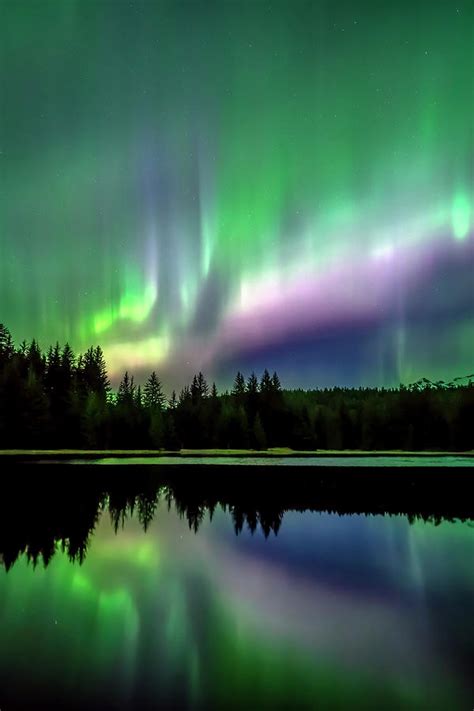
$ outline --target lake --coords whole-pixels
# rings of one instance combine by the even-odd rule
[[[470,709],[474,703],[474,516],[442,516],[438,501],[419,515],[412,509],[405,515],[343,513],[334,498],[329,505],[335,513],[320,510],[308,491],[293,495],[275,473],[275,492],[222,488],[213,495],[209,483],[186,485],[161,478],[154,467],[116,467],[87,469],[33,467],[35,475],[20,472],[10,483],[0,485],[0,708],[97,709],[215,708]],[[193,467],[197,478],[204,468]],[[351,510],[345,499],[341,509]]]
[[[238,466],[265,466],[340,467],[362,468],[369,467],[462,467],[474,467],[474,456],[451,456],[447,455],[439,456],[422,455],[414,456],[399,455],[393,456],[357,456],[341,454],[337,456],[330,456],[326,455],[318,457],[297,456],[267,457],[261,455],[257,457],[247,456],[215,456],[211,457],[175,456],[145,457],[102,457],[94,460],[81,458],[68,460],[68,464],[129,465],[163,465]],[[49,459],[43,461],[49,464],[55,461]],[[55,460],[62,464],[65,460]]]

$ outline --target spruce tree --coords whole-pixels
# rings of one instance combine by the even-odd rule
[[[179,401],[178,401],[180,406],[184,405],[189,402],[192,398],[191,391],[189,387],[190,386],[184,386],[184,387],[181,391],[179,397]]]
[[[258,393],[258,387],[259,389],[258,381],[257,377],[253,371],[248,379],[246,389],[247,389],[247,393],[254,395]]]
[[[119,385],[117,396],[117,404],[132,405],[134,402],[136,387],[134,383],[134,377],[129,375],[127,370]]]
[[[139,409],[143,407],[143,397],[141,388],[141,384],[137,386],[134,397],[134,402],[135,404]]]
[[[68,342],[66,343],[62,351],[61,356],[61,364],[64,370],[68,373],[72,374],[75,364],[75,357],[72,349]]]
[[[41,351],[37,341],[33,339],[27,349],[27,355],[26,353],[28,368],[39,377],[44,377],[46,363],[45,358]]]
[[[200,398],[200,391],[198,381],[198,376],[195,374],[193,377],[192,383],[190,389],[190,394],[192,402],[196,405]]]
[[[14,346],[11,334],[7,327],[3,324],[0,324],[0,367],[9,361],[13,357],[14,351]]]
[[[61,375],[63,395],[68,398],[71,394],[74,376],[75,374],[75,357],[71,347],[67,342],[61,353]]]
[[[50,346],[46,359],[46,363],[45,386],[49,397],[54,407],[57,401],[61,387],[61,351],[58,341],[54,347]]]
[[[101,346],[95,348],[91,347],[78,359],[77,368],[80,383],[85,392],[92,391],[105,400],[108,396],[111,390],[110,383],[107,373],[105,360]]]
[[[233,386],[232,391],[232,395],[241,396],[245,394],[245,380],[243,375],[239,370],[235,377]]]
[[[144,387],[144,404],[147,409],[155,411],[162,411],[164,408],[166,400],[165,396],[163,392],[161,383],[154,370],[149,377]]]
[[[209,390],[208,385],[201,371],[200,371],[197,378],[197,384],[199,395],[199,396],[203,398],[207,398],[209,393]]]
[[[93,352],[94,357],[96,392],[105,399],[109,395],[111,388],[106,366],[105,358],[101,347],[97,346]]]
[[[272,382],[273,390],[277,392],[281,392],[281,383],[279,377],[276,372],[275,370],[272,377]]]
[[[269,373],[267,369],[265,369],[261,379],[260,386],[260,391],[263,393],[271,392],[273,389],[273,383]]]

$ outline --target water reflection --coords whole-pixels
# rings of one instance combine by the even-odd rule
[[[292,467],[364,467],[384,468],[388,467],[445,468],[460,467],[473,469],[474,463],[474,455],[448,455],[420,453],[410,456],[400,453],[394,453],[387,456],[375,455],[355,456],[340,451],[337,456],[331,456],[326,453],[318,456],[310,456],[304,453],[290,456],[265,456],[261,453],[257,456],[217,456],[207,457],[202,455],[196,456],[162,455],[158,457],[148,456],[144,457],[138,456],[102,457],[96,458],[92,455],[78,459],[70,459],[67,453],[63,455],[62,459],[54,459],[50,458],[36,461],[43,464],[60,464],[65,462],[69,464],[82,465],[92,464],[101,465],[117,465],[184,466],[239,466],[244,468],[249,466]]]
[[[348,513],[350,503],[337,492],[291,490],[283,479],[272,488],[249,483],[235,489],[230,481],[217,488],[199,477],[199,485],[137,470],[104,478],[91,467],[81,487],[79,475],[19,478],[1,491],[0,544],[5,570],[0,575],[0,708],[102,708],[469,708],[474,690],[470,677],[474,656],[473,633],[474,534],[469,516],[465,522],[445,520],[436,508],[404,516],[342,515],[305,510],[304,497],[312,509],[319,509],[315,497],[338,504],[340,513]]]
[[[415,469],[367,470],[356,475],[344,468],[319,469],[254,467],[148,466],[98,468],[85,465],[79,469],[57,464],[46,471],[43,467],[18,467],[13,476],[4,478],[0,488],[0,556],[7,571],[22,553],[35,565],[40,559],[47,566],[59,545],[71,561],[83,562],[98,521],[104,512],[108,512],[116,532],[133,515],[146,531],[156,514],[160,501],[175,509],[179,517],[185,520],[196,534],[205,518],[211,520],[217,508],[228,511],[236,534],[247,528],[252,534],[259,528],[265,537],[278,533],[286,511],[324,511],[342,514],[405,514],[410,522],[420,519],[437,524],[443,520],[474,521],[474,508],[471,504],[471,474],[462,469],[438,470],[422,475]]]

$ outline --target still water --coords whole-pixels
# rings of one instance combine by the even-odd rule
[[[471,709],[474,705],[474,529],[471,522],[432,523],[399,516],[332,515],[328,513],[286,511],[278,527],[265,536],[257,520],[249,531],[246,520],[238,536],[232,511],[216,506],[211,519],[208,511],[200,511],[198,532],[190,528],[186,514],[177,511],[171,498],[162,498],[145,513],[143,505],[128,506],[111,516],[108,499],[103,500],[81,555],[73,554],[70,540],[49,548],[45,541],[30,545],[30,561],[24,552],[0,567],[0,708],[4,711],[20,708],[76,708],[101,709],[212,708]]]
[[[104,457],[94,460],[81,458],[70,460],[69,464],[132,465],[161,465],[220,466],[224,465],[233,466],[267,466],[333,467],[367,468],[396,467],[423,467],[427,468],[440,467],[444,468],[461,467],[473,468],[474,464],[474,456],[431,456],[427,455],[409,456],[404,455],[370,456],[355,456],[347,455],[315,457],[299,456],[288,457],[282,456],[265,457],[261,455],[257,457],[246,456],[181,457],[177,456],[143,457]],[[50,465],[53,461],[49,459],[43,462]],[[65,460],[58,460],[62,465]]]

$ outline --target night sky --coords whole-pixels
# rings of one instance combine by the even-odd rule
[[[472,0],[388,2],[135,2],[1,0],[0,15],[0,320],[9,326],[16,341],[38,337],[41,345],[68,340],[77,351],[100,342],[114,379],[127,368],[140,377],[156,368],[167,386],[183,384],[197,369],[226,387],[236,369],[277,369],[286,386],[393,384],[423,377],[447,379],[474,371],[474,7]]]

